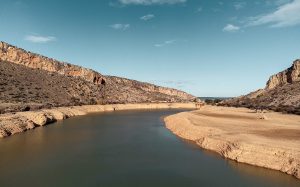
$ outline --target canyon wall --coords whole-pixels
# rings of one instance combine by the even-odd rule
[[[4,42],[0,42],[0,114],[3,113],[15,112],[27,110],[35,110],[45,108],[94,104],[156,103],[175,103],[173,102],[184,103],[194,101],[202,102],[199,99],[185,92],[175,89],[157,86],[152,84],[113,76],[106,76],[92,70],[67,63],[62,62],[33,53],[24,50],[8,44]]]
[[[62,62],[49,58],[33,53],[27,51],[11,45],[4,42],[0,42],[0,60],[9,62],[19,64],[35,69],[40,69],[51,72],[55,72],[63,75],[70,76],[79,77],[87,81],[92,82],[96,84],[104,84],[105,82],[104,76],[97,72],[90,69],[85,68],[67,63]]]
[[[23,65],[30,68],[37,69],[45,70],[45,71],[58,73],[62,75],[68,76],[79,77],[87,81],[92,82],[96,84],[100,84],[105,85],[107,77],[93,70],[74,65],[67,63],[58,61],[51,58],[46,57],[24,50],[4,42],[0,42],[0,60],[17,64]],[[149,92],[155,92],[171,96],[181,97],[183,99],[191,99],[195,98],[195,97],[182,91],[170,88],[162,87],[151,84],[123,78],[117,77],[112,78],[116,83],[121,82],[127,84],[127,86],[137,86],[144,91]]]

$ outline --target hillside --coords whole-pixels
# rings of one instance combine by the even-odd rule
[[[151,84],[123,78],[103,75],[95,71],[67,63],[62,62],[33,53],[32,53],[0,41],[0,113],[14,112],[19,111],[34,110],[44,108],[48,108],[60,106],[70,106],[92,104],[134,103],[165,102],[188,102],[197,99],[193,96],[179,90],[162,87]]]
[[[228,106],[245,107],[250,108],[263,109],[267,109],[276,111],[281,112],[299,114],[300,116],[300,60],[295,60],[290,68],[271,76],[267,83],[265,88],[256,91],[240,97],[227,100],[221,103],[221,105]]]

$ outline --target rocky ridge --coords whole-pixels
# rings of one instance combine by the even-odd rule
[[[266,109],[281,112],[287,113],[300,114],[300,60],[295,60],[290,68],[271,76],[267,83],[265,88],[250,93],[246,95],[224,101],[219,104],[225,106],[243,107],[259,109]]]
[[[10,62],[18,64],[23,65],[30,68],[37,69],[45,70],[45,71],[58,73],[66,76],[70,76],[79,77],[87,81],[92,82],[96,84],[104,84],[105,82],[104,77],[99,73],[90,69],[85,68],[67,63],[58,61],[51,58],[45,57],[16,47],[4,42],[0,42],[0,60],[3,61]]]
[[[113,101],[117,101],[120,103],[125,103],[130,102],[137,103],[141,98],[145,102],[176,102],[180,101],[182,102],[199,100],[193,96],[184,92],[175,89],[163,87],[152,84],[147,83],[114,76],[106,76],[106,86],[111,88],[105,92],[106,96],[110,98],[109,100]],[[118,93],[114,92],[118,89]],[[165,98],[164,101],[160,98]],[[165,96],[169,96],[166,99]]]
[[[0,41],[0,113],[14,112],[32,110],[55,107],[83,105],[97,104],[140,103],[167,102],[188,102],[197,100],[195,97],[182,91],[174,89],[162,87],[151,84],[123,78],[111,76],[105,76],[95,71],[85,68],[67,63],[62,62],[33,53],[27,51]]]

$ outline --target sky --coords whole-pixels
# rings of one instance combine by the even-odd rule
[[[119,76],[183,90],[197,96],[218,96],[229,97],[242,95],[264,87],[269,76],[285,69],[290,66],[295,59],[300,58],[300,0],[243,0],[239,1],[219,0],[90,0],[74,0],[70,1],[54,0],[0,0],[0,40],[37,53],[63,61],[93,69],[103,74]]]

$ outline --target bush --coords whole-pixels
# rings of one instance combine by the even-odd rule
[[[88,103],[88,104],[93,105],[95,105],[99,103],[95,100],[97,99],[91,98]]]
[[[211,105],[216,105],[222,101],[221,99],[206,99],[205,102],[206,104]]]

